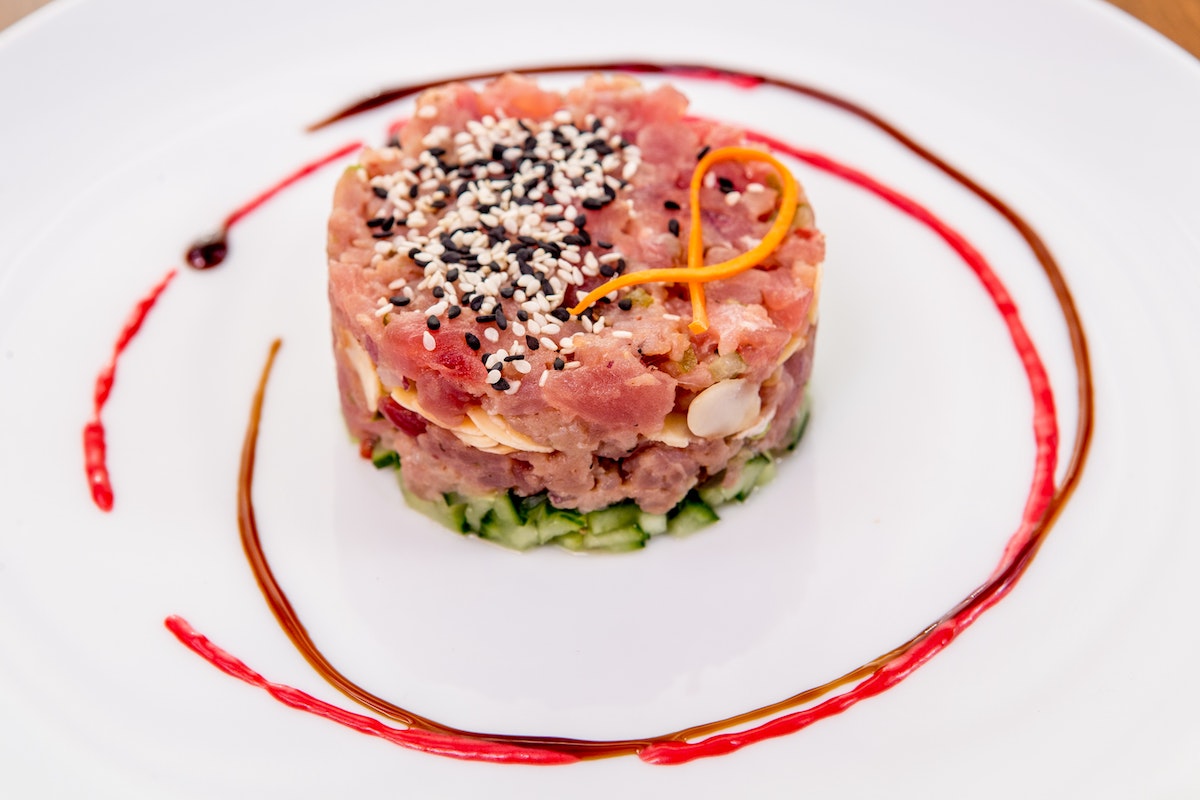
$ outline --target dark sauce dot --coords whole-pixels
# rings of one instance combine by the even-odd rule
[[[197,270],[209,269],[222,263],[228,255],[228,244],[223,233],[214,237],[198,241],[189,248],[185,257],[188,265]]]

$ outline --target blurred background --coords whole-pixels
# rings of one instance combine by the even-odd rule
[[[1089,0],[1093,2],[1107,2],[1134,16],[1175,42],[1196,57],[1200,59],[1200,0]],[[0,0],[0,30],[42,6],[51,0]]]

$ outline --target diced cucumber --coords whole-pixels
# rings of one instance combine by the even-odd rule
[[[668,527],[668,518],[667,514],[652,514],[640,511],[638,516],[637,523],[638,527],[647,534],[651,536],[658,535],[666,532]]]
[[[516,550],[524,550],[542,544],[538,530],[536,526],[527,524],[521,525],[508,525],[493,517],[488,517],[484,521],[479,533],[481,537]]]
[[[801,411],[793,421],[790,427],[785,448],[786,452],[792,452],[798,445],[807,427],[810,417],[810,410],[806,399],[805,404]]]
[[[682,536],[692,533],[719,520],[717,513],[706,503],[690,495],[679,504],[669,516],[667,529],[670,534]]]
[[[587,531],[566,534],[555,539],[554,543],[572,551],[596,551],[623,552],[644,547],[648,536],[637,525],[610,530],[603,533],[595,533]]]
[[[635,503],[627,501],[594,511],[587,514],[587,529],[594,534],[599,534],[636,525],[642,512]]]
[[[497,493],[494,498],[491,509],[492,518],[500,524],[516,527],[523,524],[525,520],[519,510],[511,492]]]
[[[712,508],[735,500],[739,502],[744,501],[755,487],[768,480],[774,475],[773,460],[768,454],[760,454],[747,461],[735,483],[730,486],[724,486],[720,476],[699,488],[699,497]],[[764,472],[768,473],[764,479]]]
[[[603,550],[611,552],[619,552],[643,548],[649,536],[636,525],[632,525],[627,527],[610,530],[601,533],[589,532],[584,534],[584,543],[587,549],[594,550]]]
[[[392,468],[399,468],[401,463],[399,455],[396,451],[388,450],[378,450],[373,451],[371,460],[374,466],[379,469]]]
[[[450,503],[445,496],[435,500],[429,500],[420,497],[409,491],[400,478],[397,471],[397,477],[406,501],[410,506],[431,519],[457,532],[466,532],[465,523],[465,503]]]
[[[584,526],[586,519],[583,515],[573,511],[556,509],[546,504],[539,507],[539,511],[531,517],[531,521],[536,524],[539,534],[540,543],[547,543],[565,534],[580,530]]]

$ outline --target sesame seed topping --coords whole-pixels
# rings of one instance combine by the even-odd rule
[[[433,351],[436,346],[436,342],[435,338],[430,331],[426,330],[423,335],[423,342],[424,348],[428,351]]]
[[[633,334],[631,331],[623,330],[614,330],[610,333],[614,338],[629,339],[633,339]]]
[[[672,200],[668,200],[663,203],[665,209],[673,211],[677,211],[681,209],[680,203]]]
[[[553,363],[553,368],[556,370],[563,370],[565,366],[564,360],[560,357],[556,357]]]
[[[394,258],[423,277],[393,280],[387,288],[394,296],[380,298],[379,316],[413,304],[423,309],[428,331],[439,330],[442,320],[455,319],[469,309],[482,331],[464,332],[468,346],[478,351],[481,338],[496,343],[511,324],[514,349],[559,349],[553,338],[572,317],[564,306],[586,280],[602,274],[608,278],[624,269],[624,260],[611,241],[594,241],[589,233],[640,167],[641,151],[617,134],[615,119],[601,120],[590,114],[578,119],[564,108],[546,120],[523,120],[496,114],[469,121],[459,130],[435,124],[422,139],[418,152],[394,152],[392,172],[369,179],[377,203],[365,225],[377,239],[372,267]],[[425,103],[415,111],[419,119],[438,120],[438,105]],[[595,331],[604,327],[588,316],[582,324]]]
[[[680,224],[678,220],[673,218],[668,221],[668,229],[671,234],[677,237],[680,236]]]

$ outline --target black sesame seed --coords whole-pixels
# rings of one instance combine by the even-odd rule
[[[596,198],[590,197],[583,200],[581,204],[585,209],[592,210],[599,210],[603,208],[605,204],[603,200]]]
[[[440,327],[440,321],[435,315],[430,315],[427,319],[427,327],[431,330],[438,330]]]
[[[680,225],[677,219],[671,218],[668,223],[668,229],[671,234],[677,237],[680,235]]]
[[[705,145],[699,152],[696,157],[698,161],[702,159],[711,151],[711,146]]]
[[[607,241],[601,240],[597,240],[596,243],[597,247],[604,249],[610,249],[614,247],[613,243]]]
[[[553,363],[554,370],[563,370],[565,366],[564,360],[560,357],[556,357]]]
[[[632,307],[632,300],[627,297],[619,299],[618,304],[619,308],[624,311],[629,311]]]
[[[583,246],[586,244],[586,240],[582,236],[575,234],[564,235],[563,242],[568,245]]]
[[[544,217],[544,221],[551,223],[556,223],[565,220],[565,217],[561,215],[551,215]]]
[[[459,268],[452,268],[447,272],[446,279],[447,281],[452,282],[457,280],[459,276]]]
[[[433,147],[428,149],[429,154],[436,158],[445,155],[446,151],[444,148],[437,147]]]
[[[414,247],[409,250],[407,254],[410,259],[415,259],[417,255],[418,255],[422,252],[419,247]]]
[[[618,274],[623,273],[627,265],[625,259],[618,259],[614,266],[615,270]]]
[[[512,354],[505,357],[504,362],[511,362],[525,359],[525,356],[522,354]]]
[[[496,315],[494,314],[476,315],[475,321],[482,324],[491,323],[496,321]]]
[[[525,338],[526,344],[529,350],[534,351],[539,349],[540,343],[538,339],[534,335],[527,334]]]
[[[418,196],[419,190],[418,185],[413,184],[415,185],[411,186],[408,192],[409,199],[414,199]]]
[[[407,305],[411,302],[409,297],[402,296],[397,296],[389,298],[389,302],[395,306],[402,307]]]
[[[505,298],[510,298],[514,295],[515,291],[515,287],[511,285],[507,285],[502,287],[499,291],[500,295]]]
[[[663,205],[668,210],[677,211],[681,209],[680,204],[672,200],[666,200]]]
[[[468,346],[473,350],[480,350],[481,344],[477,336],[470,332],[466,332],[465,335],[465,339]]]
[[[569,320],[570,316],[570,312],[567,309],[559,307],[550,312],[550,315],[559,320],[564,322]]]
[[[577,229],[581,229],[585,227],[587,223],[587,219],[586,214],[578,213],[574,219],[574,224]]]
[[[613,267],[608,264],[601,264],[599,268],[601,275],[607,278],[613,277],[615,273]]]
[[[387,189],[376,185],[373,189],[374,194],[378,197],[382,199],[386,199],[389,193]]]
[[[381,217],[379,218],[374,218],[367,221],[367,226],[371,228],[379,227],[383,225],[386,219]]]
[[[717,180],[718,185],[721,192],[727,194],[733,191],[735,187],[733,182],[731,179],[724,177],[719,177]]]
[[[451,305],[448,309],[447,315],[449,319],[457,318],[461,314],[462,310],[461,306],[457,305]]]
[[[431,207],[439,210],[444,208],[448,205],[447,201],[443,200],[435,200],[430,203]]]
[[[491,385],[498,391],[505,391],[511,387],[508,381],[502,377]]]
[[[485,296],[481,294],[473,297],[470,302],[470,308],[474,311],[479,311],[485,300]]]
[[[498,328],[503,331],[507,329],[508,325],[507,320],[501,313],[497,312],[495,321]]]
[[[443,287],[439,286],[435,286],[432,290],[433,296],[438,299],[442,299],[445,294]]]
[[[524,322],[528,321],[530,315],[526,310],[522,308],[517,310],[517,317],[519,321]]]
[[[540,243],[536,239],[530,236],[525,235],[521,235],[517,237],[517,241],[525,245],[532,247],[536,246]]]

